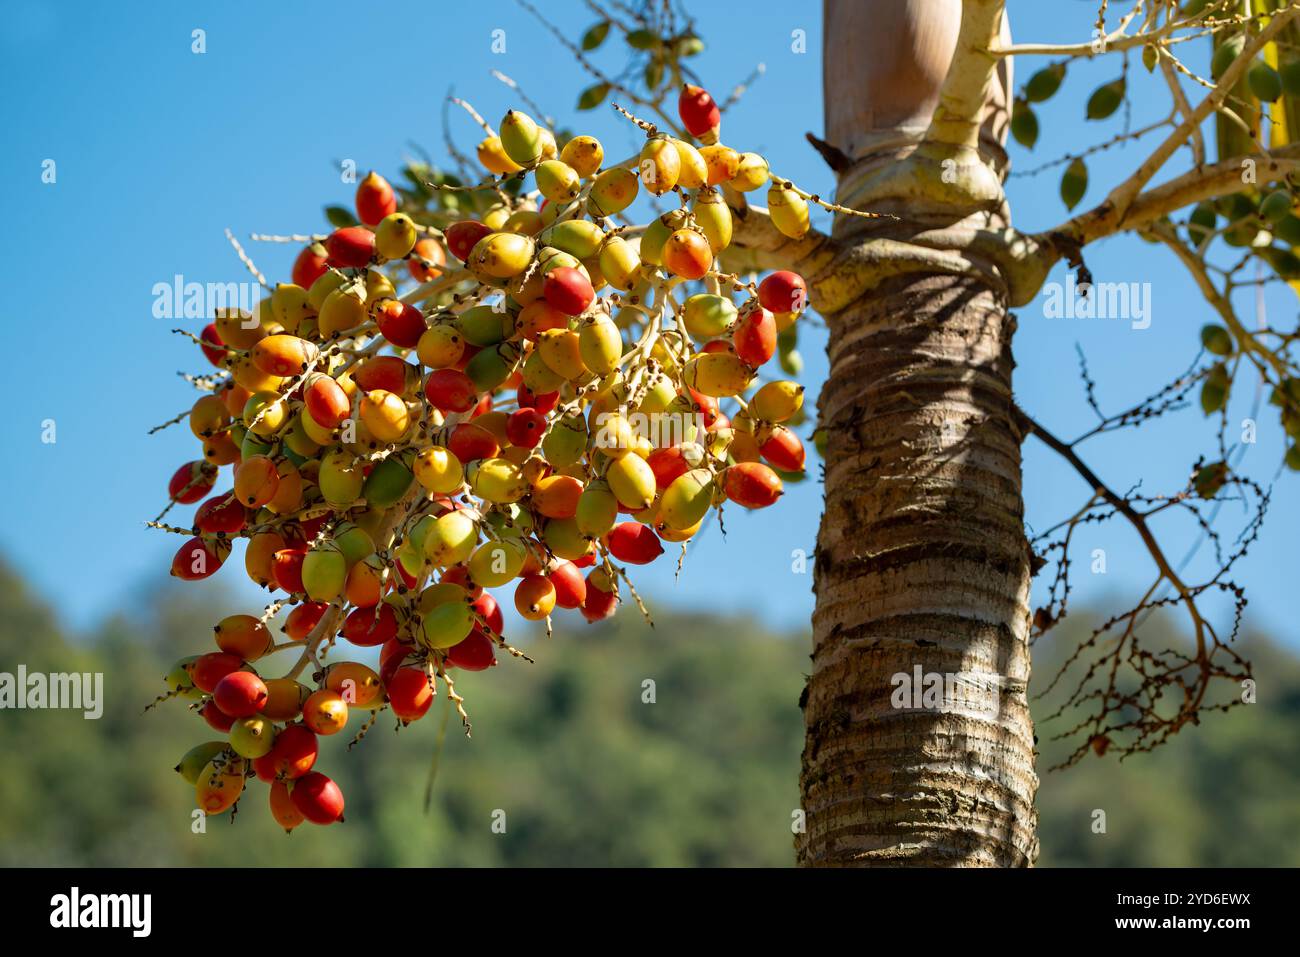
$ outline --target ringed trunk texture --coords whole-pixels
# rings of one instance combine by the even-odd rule
[[[820,401],[820,426],[826,430],[825,506],[816,552],[812,671],[803,701],[806,729],[801,788],[806,832],[796,835],[797,860],[803,865],[1029,866],[1037,856],[1033,730],[1028,705],[1031,555],[1023,529],[1020,436],[1011,417],[1014,319],[1008,312],[1008,284],[961,239],[972,228],[997,229],[1010,219],[1000,185],[1010,64],[1003,61],[987,86],[979,149],[922,142],[957,47],[963,0],[825,0],[825,136],[854,163],[841,172],[837,199],[848,206],[898,215],[897,221],[838,218],[834,237],[878,270],[860,293],[828,310],[830,370]],[[956,258],[956,267],[930,267],[936,236]],[[862,57],[849,40],[874,37],[874,57]],[[955,185],[938,175],[946,157],[954,157]],[[997,0],[965,0],[982,10]]]

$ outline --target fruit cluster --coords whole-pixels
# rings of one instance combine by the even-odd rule
[[[427,714],[440,683],[465,719],[451,672],[485,670],[506,650],[501,609],[489,589],[509,587],[522,618],[546,622],[555,608],[576,609],[590,623],[615,614],[628,565],[653,562],[669,543],[686,543],[726,501],[752,510],[772,505],[804,466],[805,450],[792,426],[802,421],[803,388],[793,381],[758,378],[807,302],[804,281],[792,272],[774,272],[759,282],[720,270],[719,257],[730,245],[734,221],[723,191],[751,192],[767,184],[772,220],[794,238],[808,231],[807,194],[771,176],[764,158],[719,143],[719,109],[706,91],[687,86],[679,102],[682,126],[700,147],[636,120],[648,136],[638,156],[607,167],[599,140],[576,135],[559,150],[553,133],[514,110],[476,151],[491,177],[462,191],[499,198],[480,214],[431,227],[379,174],[367,175],[355,194],[357,220],[309,244],[255,315],[226,310],[194,338],[217,371],[196,380],[205,391],[188,415],[204,455],[178,468],[168,488],[172,504],[197,504],[192,530],[154,524],[192,536],[176,553],[171,574],[190,581],[215,574],[243,538],[247,576],[277,595],[263,615],[234,614],[215,625],[216,650],[180,661],[167,678],[171,696],[187,698],[222,738],[194,747],[178,765],[208,815],[231,809],[251,776],[269,782],[271,814],[284,827],[341,820],[344,799],[336,783],[314,769],[318,737],[343,731],[352,712],[390,710],[403,725]],[[642,192],[678,202],[642,228],[622,215]],[[378,670],[351,660],[322,663],[338,638],[357,648],[380,648]],[[264,676],[271,654],[296,650],[298,661],[282,678]],[[267,623],[286,606],[285,639],[277,644]],[[223,466],[233,466],[233,484],[213,494]]]

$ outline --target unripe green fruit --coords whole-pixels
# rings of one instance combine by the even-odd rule
[[[456,319],[455,326],[465,341],[473,345],[481,347],[498,344],[514,333],[514,320],[508,311],[484,305],[469,308]]]
[[[415,479],[411,471],[397,456],[390,456],[375,465],[370,474],[365,480],[361,494],[372,507],[386,508],[395,504],[404,496]]]
[[[572,561],[578,560],[587,554],[591,549],[590,539],[580,530],[575,519],[554,519],[546,521],[543,531],[543,535],[547,545],[555,556]]]
[[[611,216],[625,209],[634,202],[639,191],[638,179],[635,173],[623,167],[614,167],[603,171],[596,176],[589,194],[589,206],[594,214],[603,217]]]
[[[439,604],[423,616],[421,633],[425,644],[432,648],[443,649],[452,647],[464,640],[471,632],[475,623],[472,610],[468,604],[463,601],[450,601]]]
[[[414,223],[406,213],[396,212],[386,216],[375,228],[375,247],[380,256],[388,260],[403,259],[410,254],[418,238],[418,233]]]
[[[535,273],[540,273],[540,277],[544,278],[547,273],[558,267],[567,267],[581,270],[586,275],[585,267],[582,261],[572,254],[551,245],[544,245],[538,253],[538,268]],[[544,285],[539,282],[538,286],[539,290],[538,295],[539,299]]]
[[[308,597],[316,601],[331,602],[340,595],[346,582],[347,564],[345,557],[337,545],[332,542],[325,542],[314,547],[306,553],[302,565],[302,581]]]
[[[702,231],[711,249],[715,256],[730,246],[732,240],[734,225],[731,212],[720,193],[712,188],[700,191],[695,201],[693,211],[696,224]]]
[[[769,178],[769,170],[767,162],[762,156],[756,153],[749,152],[741,154],[738,170],[728,185],[741,192],[747,192],[755,190],[767,182]]]
[[[738,395],[747,388],[753,376],[752,369],[736,356],[728,353],[701,353],[688,360],[684,372],[684,380],[687,386],[711,397],[726,397]]]
[[[333,290],[325,299],[319,310],[317,320],[319,333],[322,339],[329,339],[336,333],[342,333],[362,325],[369,319],[363,292],[354,284]]]
[[[588,439],[587,424],[581,413],[574,412],[554,422],[542,442],[542,448],[547,461],[557,468],[564,468],[579,461],[585,451]],[[527,374],[524,380],[527,384]]]
[[[601,273],[609,284],[615,288],[624,291],[630,291],[641,279],[641,262],[635,248],[620,236],[610,236],[603,244],[598,255],[598,265]]]
[[[605,233],[594,223],[588,220],[574,219],[557,223],[543,231],[539,238],[543,244],[568,253],[579,260],[586,260],[596,255],[605,239]],[[543,264],[550,268],[555,268],[549,263]]]
[[[664,247],[671,235],[685,225],[687,218],[686,211],[678,209],[664,214],[648,224],[641,238],[640,257],[643,262],[662,266]]]
[[[333,541],[343,555],[349,568],[358,562],[376,553],[376,547],[372,535],[364,527],[346,521],[336,528],[333,537]]]
[[[557,391],[566,383],[565,377],[557,372],[544,360],[540,349],[534,348],[524,363],[522,369],[522,376],[524,384],[536,395],[541,395]]]
[[[209,741],[198,745],[190,749],[182,758],[175,769],[188,784],[196,784],[200,774],[205,766],[228,746],[227,741]]]
[[[465,512],[457,510],[449,512],[437,518],[429,529],[423,547],[425,555],[435,566],[446,567],[467,561],[477,543],[478,531],[476,524]]]
[[[553,203],[567,202],[575,198],[580,190],[580,177],[576,170],[562,160],[548,160],[541,163],[536,170],[536,180],[539,191]]]
[[[595,481],[585,488],[579,497],[576,513],[574,519],[578,529],[583,535],[593,538],[598,538],[606,534],[613,526],[617,520],[618,512],[618,501],[607,482]]]
[[[336,450],[327,454],[322,461],[318,477],[318,484],[322,495],[326,502],[336,507],[348,507],[361,496],[365,478],[360,461],[354,465],[352,455],[342,450]]]
[[[647,508],[655,499],[656,483],[653,471],[644,459],[636,454],[626,454],[612,461],[605,475],[606,480],[620,503],[625,507],[636,510]]]
[[[337,270],[327,269],[312,284],[308,290],[308,304],[312,312],[319,313],[326,299],[348,281],[347,277]]]
[[[1262,60],[1258,60],[1247,72],[1247,79],[1250,90],[1260,101],[1273,102],[1281,97],[1283,90],[1282,80],[1278,72]]]
[[[466,470],[466,478],[475,494],[484,499],[496,504],[507,504],[519,501],[528,491],[530,486],[520,467],[513,462],[503,458],[491,458],[471,463]]]
[[[485,348],[474,356],[465,367],[465,373],[479,392],[492,392],[502,385],[510,375],[518,361],[519,352],[515,346],[509,343],[505,343],[489,348]]]
[[[810,229],[809,211],[807,201],[792,189],[774,184],[769,189],[767,196],[769,215],[773,224],[785,236],[795,239],[802,238]]]
[[[749,411],[755,418],[772,422],[783,422],[790,418],[801,408],[803,403],[804,387],[796,382],[781,380],[766,383],[755,392],[749,403]]]
[[[678,530],[689,529],[701,521],[711,505],[714,491],[712,475],[708,469],[699,468],[691,470],[677,477],[664,492],[660,505],[659,516],[669,527]]]
[[[1269,194],[1261,203],[1259,209],[1259,215],[1270,224],[1277,225],[1290,215],[1294,204],[1294,199],[1289,190],[1279,189]]]
[[[230,729],[230,746],[239,755],[248,759],[254,759],[262,757],[271,751],[275,737],[274,725],[270,720],[260,715],[254,715],[236,720]]]
[[[585,367],[598,375],[606,375],[615,369],[622,354],[623,345],[620,331],[611,319],[602,314],[597,314],[581,324],[578,331],[580,356]]]
[[[526,113],[512,110],[507,112],[500,125],[499,135],[502,148],[511,161],[526,169],[534,168],[543,158],[543,141],[542,130]]]
[[[517,577],[524,563],[526,554],[523,546],[516,541],[507,540],[486,543],[477,549],[470,559],[468,565],[469,571],[474,583],[488,588],[499,587]]]
[[[289,333],[298,333],[301,322],[313,316],[314,311],[309,304],[307,291],[301,287],[293,284],[279,283],[271,295],[272,309],[275,318]]]
[[[472,249],[467,265],[476,277],[489,284],[494,280],[509,279],[524,272],[533,258],[536,247],[532,238],[515,233],[497,232],[483,237]]]
[[[1201,327],[1201,341],[1206,350],[1215,355],[1222,356],[1230,356],[1234,350],[1232,338],[1228,330],[1222,326],[1211,323]]]
[[[683,320],[687,333],[696,340],[706,340],[726,335],[730,330],[738,315],[738,310],[730,298],[719,295],[703,293],[691,296],[686,301],[683,313]]]

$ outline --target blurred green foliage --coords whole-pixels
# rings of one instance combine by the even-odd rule
[[[266,786],[252,781],[236,815],[209,819],[206,833],[191,833],[192,789],[170,770],[188,746],[216,736],[178,700],[144,714],[169,661],[207,647],[209,625],[229,609],[214,589],[165,589],[149,597],[150,614],[114,618],[88,639],[71,641],[12,571],[0,566],[0,671],[103,671],[105,712],[99,721],[62,711],[0,711],[0,865],[359,865],[788,866],[792,860],[791,814],[796,805],[802,722],[797,702],[808,664],[806,636],[774,636],[752,621],[663,614],[651,630],[630,613],[595,628],[566,620],[554,638],[523,641],[536,664],[511,659],[458,681],[475,726],[470,740],[451,716],[429,813],[422,806],[442,711],[441,699],[425,720],[396,734],[389,714],[347,755],[345,734],[327,742],[319,767],[339,780],[347,797],[346,824],[281,833],[265,810]],[[1090,759],[1074,770],[1045,775],[1040,792],[1042,865],[1300,865],[1300,663],[1258,638],[1248,643],[1260,679],[1259,704],[1211,718],[1156,753],[1124,761]],[[1107,834],[1091,832],[1095,808],[1107,810]],[[643,703],[646,679],[654,680],[655,703]],[[497,811],[505,812],[505,834],[491,828]],[[1056,747],[1042,735],[1048,758]]]

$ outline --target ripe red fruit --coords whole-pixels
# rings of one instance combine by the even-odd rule
[[[634,564],[649,564],[663,553],[663,547],[659,538],[651,528],[634,521],[617,523],[606,535],[606,543],[609,550],[618,560]]]
[[[272,815],[278,824],[290,832],[304,821],[305,817],[292,802],[292,798],[285,783],[281,781],[274,781],[269,790],[269,804]],[[264,758],[257,761],[265,761]]]
[[[690,470],[692,466],[686,460],[683,450],[677,446],[656,449],[647,457],[647,462],[655,476],[657,488],[661,491],[666,489],[676,478]]]
[[[227,493],[218,495],[204,501],[195,512],[194,525],[198,531],[211,534],[222,533],[233,535],[242,530],[246,521],[245,509],[239,502]]]
[[[356,192],[355,201],[358,217],[365,225],[374,227],[383,219],[397,210],[397,199],[393,189],[387,180],[372,170],[360,183]]]
[[[359,226],[336,229],[325,241],[329,265],[339,268],[360,268],[368,265],[374,255],[374,235],[372,230]]]
[[[595,294],[590,280],[577,268],[560,266],[547,273],[543,285],[543,296],[550,306],[569,316],[579,316],[590,306]]]
[[[229,733],[236,719],[222,712],[214,701],[210,700],[201,708],[200,713],[206,723],[217,732],[224,734]]]
[[[303,400],[309,415],[321,428],[332,429],[341,425],[351,414],[350,402],[346,393],[338,383],[328,375],[320,374],[312,376],[303,393]]]
[[[492,232],[491,228],[480,222],[472,220],[466,220],[451,224],[444,233],[448,249],[455,257],[463,262],[467,261],[472,250],[479,240]]]
[[[396,299],[389,299],[375,312],[375,320],[382,335],[392,344],[401,348],[414,348],[427,328],[423,313],[415,306]]]
[[[181,504],[192,504],[200,500],[210,492],[215,482],[218,472],[216,467],[202,460],[195,460],[184,464],[173,474],[168,484],[168,494],[171,499]]]
[[[463,464],[474,460],[495,457],[500,449],[496,439],[486,429],[471,423],[461,423],[454,427],[448,438],[446,446]]]
[[[265,757],[269,761],[274,776],[281,776],[292,779],[301,777],[310,771],[318,756],[318,740],[316,734],[302,724],[291,724],[284,728],[276,737],[270,753]]]
[[[363,647],[371,647],[381,645],[390,640],[397,634],[397,619],[391,605],[382,602],[372,608],[356,608],[347,616],[342,629],[343,637],[354,644]]]
[[[706,430],[712,430],[717,423],[721,413],[718,399],[704,394],[688,387],[686,388],[694,408],[702,415]]]
[[[221,710],[226,714],[236,718],[246,717],[258,713],[268,700],[269,692],[264,682],[256,675],[248,671],[234,671],[222,678],[213,690],[213,699]]]
[[[784,471],[797,472],[804,470],[806,453],[802,442],[794,432],[785,426],[775,426],[771,435],[760,447],[760,454],[776,468]]]
[[[441,245],[432,237],[425,237],[417,241],[407,262],[408,270],[413,278],[421,282],[428,282],[440,276],[442,271],[439,267],[446,264],[446,255]]]
[[[201,350],[212,365],[220,367],[227,354],[222,349],[206,346],[201,346]],[[224,345],[214,323],[210,323],[201,331],[200,340],[219,346]]]
[[[297,780],[291,792],[291,799],[295,807],[310,821],[317,824],[326,825],[343,819],[344,799],[341,791],[331,779],[318,772],[311,772]]]
[[[489,632],[495,635],[501,635],[504,627],[503,616],[498,603],[490,593],[483,591],[471,603],[472,610],[483,619]]]
[[[185,581],[193,581],[205,579],[215,573],[222,565],[231,552],[229,543],[217,541],[206,541],[198,536],[189,540],[178,549],[173,558],[170,571],[171,575]]]
[[[546,429],[547,416],[534,408],[520,408],[509,416],[506,423],[506,434],[511,444],[523,448],[534,448],[540,441]]]
[[[445,651],[448,663],[467,671],[481,671],[496,664],[495,645],[479,627],[475,626],[468,637]]]
[[[586,594],[582,607],[582,615],[590,624],[612,616],[615,612],[619,599],[614,593],[605,591],[592,582],[589,575]]]
[[[483,592],[482,586],[471,585],[468,570],[464,565],[456,565],[446,569],[440,577],[440,582],[458,585],[465,589],[471,599],[477,599]]]
[[[418,376],[418,368],[404,361],[400,357],[391,355],[381,355],[367,358],[352,372],[352,381],[364,392],[379,390],[387,391],[401,396],[406,388],[408,375],[413,374]]]
[[[701,87],[685,83],[679,95],[678,107],[679,115],[686,130],[697,139],[715,141],[720,127],[720,109],[710,94]]]
[[[427,713],[433,702],[433,691],[427,676],[423,670],[415,668],[399,668],[385,684],[390,704],[394,713],[399,719],[407,722],[417,720]]]
[[[745,310],[739,317],[733,336],[733,342],[736,354],[746,363],[755,367],[762,365],[772,358],[776,349],[777,330],[773,313],[760,306]]]
[[[386,642],[383,646],[380,653],[380,668],[379,672],[381,680],[387,683],[402,664],[407,655],[414,649],[412,645],[394,638]]]
[[[776,502],[784,491],[781,480],[771,468],[759,462],[742,462],[727,468],[723,475],[723,488],[729,499],[746,508],[760,508],[769,506]]]
[[[297,642],[306,638],[316,626],[328,608],[328,602],[305,601],[294,607],[288,616],[283,629],[288,636]]]
[[[195,687],[204,692],[211,693],[220,681],[228,675],[239,670],[243,664],[242,658],[226,652],[211,652],[197,657],[190,668],[190,675]]]
[[[273,577],[277,586],[290,594],[300,594],[305,592],[302,577],[302,568],[306,553],[306,548],[286,548],[276,552],[273,557]]]
[[[307,246],[298,254],[292,267],[291,276],[292,282],[304,289],[309,289],[314,282],[327,271],[327,255],[323,246],[317,242]]]
[[[462,372],[452,369],[438,369],[430,373],[425,383],[425,394],[429,402],[444,413],[461,413],[469,411],[478,402],[478,392],[471,379]]]
[[[773,313],[798,313],[807,305],[807,294],[806,285],[801,275],[788,271],[777,271],[766,277],[759,285],[758,296],[760,304]]]
[[[559,402],[560,395],[559,391],[544,393],[539,395],[534,393],[525,385],[520,385],[517,391],[517,403],[520,409],[532,408],[543,414],[551,412]]]

